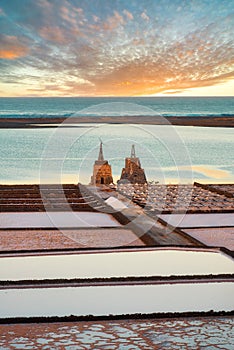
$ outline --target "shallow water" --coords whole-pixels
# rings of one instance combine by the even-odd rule
[[[156,319],[136,320],[119,320],[74,322],[62,323],[49,323],[0,325],[0,331],[2,335],[0,339],[0,346],[4,349],[38,349],[38,347],[45,349],[58,349],[66,347],[66,349],[114,349],[139,350],[166,349],[173,349],[177,350],[186,349],[224,349],[231,350],[234,346],[234,339],[232,335],[233,321],[233,317],[199,317],[195,318]]]
[[[96,316],[109,315],[125,315],[141,313],[142,314],[169,312],[193,312],[202,311],[209,312],[210,310],[219,311],[232,311],[233,307],[232,296],[234,292],[234,283],[228,282],[219,283],[214,282],[190,283],[186,283],[139,285],[127,285],[83,286],[71,287],[65,286],[45,288],[35,287],[32,288],[28,287],[0,290],[0,301],[1,303],[0,318],[17,317],[50,317],[57,316],[61,317],[73,315],[78,316],[85,316],[92,315]]]
[[[36,256],[0,257],[0,280],[27,280],[54,279],[91,278],[102,278],[138,276],[147,276],[204,275],[233,274],[234,262],[230,257],[216,251],[203,251],[193,250],[185,251],[177,249],[171,250],[159,249],[154,251],[123,252],[78,254],[64,255]]]
[[[209,128],[181,126],[133,125],[100,125],[96,124],[84,127],[66,128],[0,129],[0,158],[1,162],[0,175],[0,183],[35,183],[42,182],[47,183],[74,182],[89,183],[94,161],[98,156],[100,137],[103,141],[104,155],[112,167],[113,176],[115,181],[120,177],[121,171],[124,166],[124,158],[130,155],[131,145],[135,143],[136,154],[140,159],[148,180],[155,180],[161,183],[190,183],[197,181],[215,183],[234,183],[234,163],[233,159],[234,139],[234,130],[230,128]]]

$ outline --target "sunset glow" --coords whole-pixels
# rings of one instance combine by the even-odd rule
[[[133,96],[137,95],[226,96],[233,96],[234,87],[233,66],[234,48],[233,41],[234,23],[233,2],[228,0],[215,0],[211,1],[197,0],[186,1],[180,0],[151,1],[121,0],[112,1],[104,0],[91,1],[85,0],[63,0],[59,1],[39,0],[17,0],[13,1],[2,0],[0,4],[0,96]]]

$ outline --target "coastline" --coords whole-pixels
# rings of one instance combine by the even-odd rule
[[[222,117],[218,116],[208,117],[192,117],[176,116],[168,117],[136,116],[120,116],[110,117],[106,116],[100,117],[89,117],[85,116],[83,117],[79,117],[65,118],[63,117],[55,118],[4,118],[0,119],[0,128],[23,128],[46,127],[50,126],[52,127],[58,124],[64,123],[64,126],[70,126],[74,124],[78,124],[95,123],[101,124],[105,123],[110,124],[139,124],[162,125],[167,125],[169,124],[181,126],[189,126],[212,127],[234,127],[234,116]]]

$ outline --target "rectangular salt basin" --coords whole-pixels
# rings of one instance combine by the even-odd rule
[[[65,228],[74,227],[78,228],[87,227],[116,227],[122,225],[119,223],[110,215],[102,213],[90,212],[72,212],[36,212],[14,213],[0,213],[0,228],[48,228],[55,227],[60,228],[67,227]]]
[[[92,315],[98,316],[103,315],[117,315],[141,313],[174,312],[203,311],[229,311],[233,310],[234,304],[233,300],[234,290],[234,283],[230,282],[217,283],[214,282],[210,283],[185,283],[150,285],[141,285],[76,287],[44,288],[28,288],[6,289],[0,290],[0,318],[15,317],[29,317],[68,316],[73,315],[77,316]]]
[[[145,246],[142,240],[135,235],[132,231],[121,227],[112,227],[104,228],[99,228],[59,229],[61,230],[53,229],[4,229],[0,230],[0,251],[11,251],[26,250],[29,252],[33,250],[40,250],[61,249],[61,250],[69,248],[101,248],[105,247],[110,248],[124,246]]]
[[[53,279],[92,278],[101,277],[105,278],[118,277],[141,276],[202,275],[232,274],[234,271],[234,263],[233,259],[226,255],[215,250],[211,251],[187,250],[183,250],[179,249],[160,249],[141,251],[109,252],[76,254],[71,254],[36,256],[24,256],[10,257],[4,256],[0,258],[0,280],[30,280]]]
[[[195,227],[217,227],[234,226],[234,213],[209,213],[205,214],[165,214],[159,215],[159,218],[163,219],[167,223],[176,227],[192,228]]]
[[[223,228],[221,227],[217,227],[215,228],[205,228],[187,229],[183,229],[183,231],[191,236],[196,239],[197,239],[208,246],[219,247],[225,247],[230,250],[234,250],[234,227],[227,227]]]

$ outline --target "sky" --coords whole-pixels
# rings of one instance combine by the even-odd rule
[[[234,96],[234,0],[228,0],[25,0],[0,0],[0,96],[142,96],[146,95],[189,96]]]

